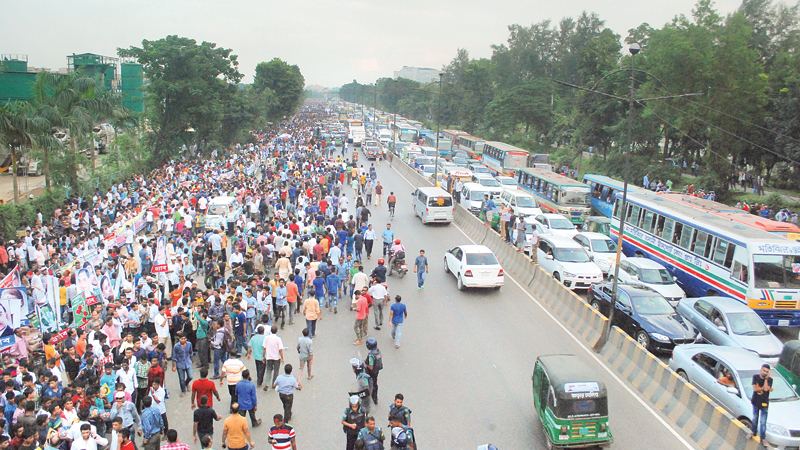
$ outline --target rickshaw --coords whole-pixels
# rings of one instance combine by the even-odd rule
[[[562,354],[538,356],[532,377],[534,405],[545,435],[548,449],[557,449],[597,447],[609,447],[613,440],[608,424],[608,405],[606,388],[596,375],[576,355]]]
[[[590,217],[586,217],[584,223],[582,227],[582,231],[587,232],[595,232],[603,234],[610,237],[610,227],[611,219],[607,217],[601,216],[592,216]]]
[[[785,343],[784,347],[778,361],[776,369],[796,391],[800,385],[800,340],[793,340]]]

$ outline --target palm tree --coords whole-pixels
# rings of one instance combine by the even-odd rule
[[[14,202],[18,203],[19,191],[17,176],[18,170],[19,152],[25,148],[30,149],[36,145],[38,137],[42,135],[44,131],[50,128],[50,124],[47,120],[36,114],[35,110],[28,102],[17,102],[0,108],[0,144],[10,147],[12,158],[12,168]]]

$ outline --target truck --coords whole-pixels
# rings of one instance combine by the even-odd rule
[[[355,147],[360,147],[366,136],[366,132],[364,126],[351,126],[349,131],[350,135],[350,140],[351,138]]]

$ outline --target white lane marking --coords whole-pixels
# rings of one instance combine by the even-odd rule
[[[521,285],[513,277],[506,273],[505,276],[513,281],[523,292],[527,296],[555,323],[567,334],[592,358],[613,378],[666,428],[670,431],[670,433],[688,449],[693,450],[697,448],[688,442],[667,422],[612,371],[597,355],[594,350],[589,348],[579,339],[547,309]],[[451,224],[456,227],[462,234],[474,244],[477,243],[463,231],[456,223]],[[402,177],[411,187],[415,187],[409,180],[392,167],[398,175]]]

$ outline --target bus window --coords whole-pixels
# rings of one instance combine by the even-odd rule
[[[708,252],[710,251],[711,237],[708,233],[698,230],[696,234],[695,242],[692,248],[692,250],[695,254],[704,258],[708,256]]]
[[[713,261],[718,264],[730,269],[733,257],[734,251],[736,246],[723,239],[718,238],[716,244],[713,256]]]
[[[629,211],[628,216],[626,222],[634,227],[638,226],[639,218],[641,212],[641,208],[637,205],[632,205]]]
[[[622,201],[621,199],[618,199],[615,203],[613,214],[612,214],[614,218],[619,219],[620,219],[620,212]]]
[[[642,226],[641,227],[644,231],[648,232],[652,232],[652,227],[653,223],[654,213],[648,210],[645,210],[642,222]]]
[[[665,234],[665,226],[666,218],[658,214],[657,217],[654,221],[655,225],[654,234],[658,236],[668,240],[670,238],[662,236]],[[671,228],[670,231],[671,234]]]
[[[672,236],[671,243],[677,245],[679,244],[682,230],[683,226],[683,224],[678,222],[673,222],[674,229],[671,235]]]
[[[683,229],[681,235],[680,243],[680,247],[685,249],[690,250],[694,233],[694,228],[690,226],[683,226]]]
[[[734,261],[733,266],[732,275],[731,275],[733,279],[744,282],[746,285],[748,281],[748,274],[747,267],[742,264],[738,261]]]

